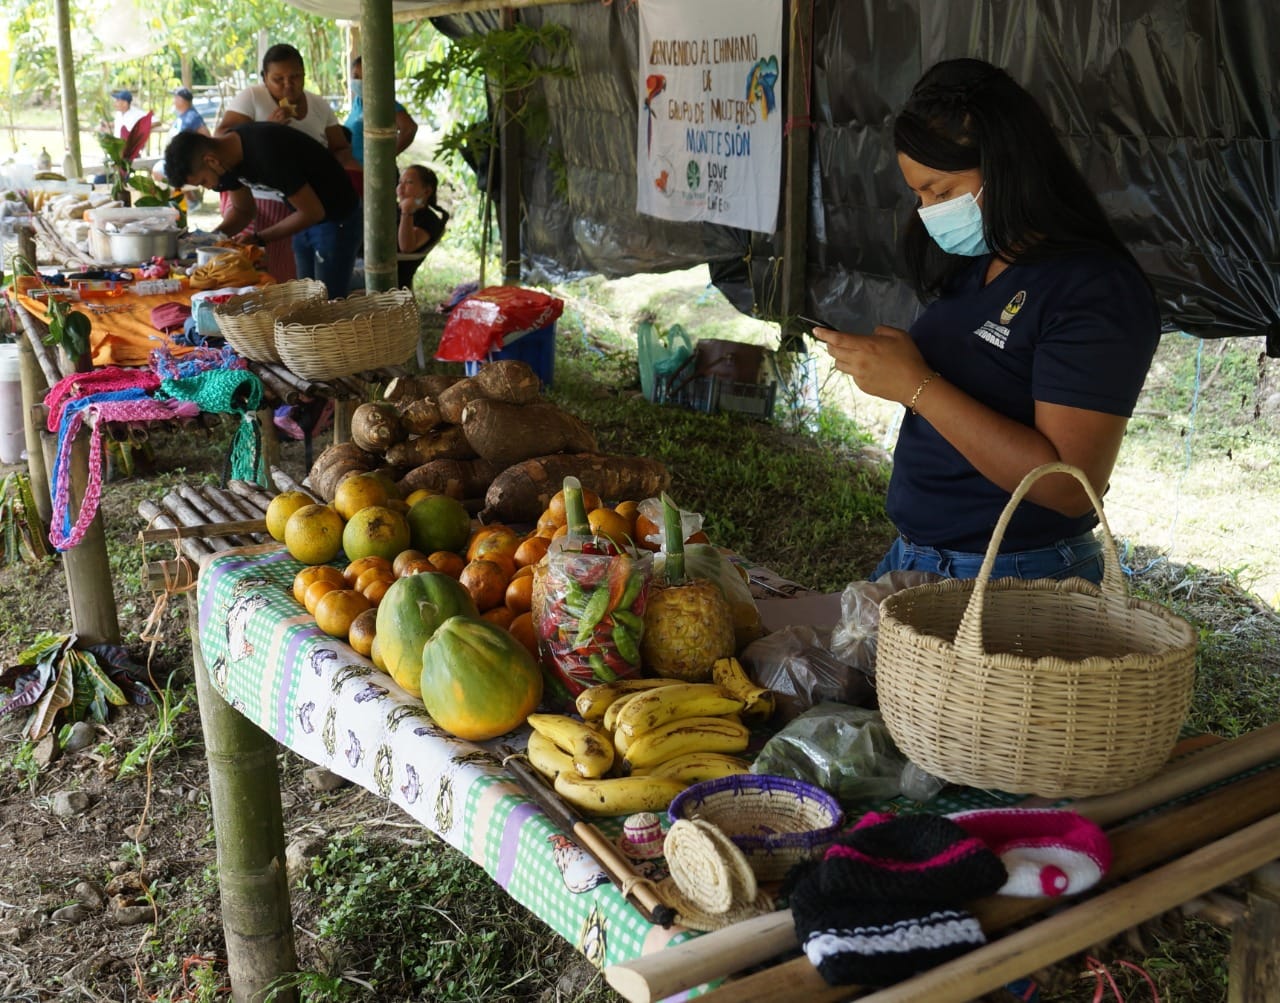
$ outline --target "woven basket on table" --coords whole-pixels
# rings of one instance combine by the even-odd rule
[[[280,358],[275,345],[274,324],[279,314],[304,304],[323,302],[327,296],[327,290],[323,282],[311,278],[288,281],[232,297],[212,309],[220,333],[237,353],[249,360],[260,362],[279,362]]]
[[[668,809],[670,821],[702,819],[713,824],[740,848],[759,881],[781,880],[795,864],[820,857],[830,845],[844,818],[837,800],[817,786],[792,778],[761,774],[739,774],[693,784],[675,796]]]
[[[321,381],[403,363],[412,355],[419,339],[419,314],[411,290],[397,289],[301,306],[277,317],[275,328],[276,346],[282,361],[290,371],[308,380]]]
[[[1049,463],[1030,472],[1012,495],[997,524],[977,579],[939,582],[903,590],[883,600],[877,646],[876,679],[880,709],[894,742],[920,767],[948,781],[969,786],[1052,797],[1091,796],[1130,787],[1159,771],[1175,744],[1192,697],[1196,633],[1189,623],[1157,604],[1128,597],[1115,545],[1097,496],[1081,471],[1065,463]],[[1016,507],[1036,481],[1049,473],[1070,473],[1084,486],[1101,521],[1104,567],[1102,588],[1084,580],[988,580],[1001,540]]]

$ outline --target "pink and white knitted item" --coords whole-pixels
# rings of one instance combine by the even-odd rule
[[[74,373],[64,377],[48,390],[43,402],[48,409],[47,428],[49,432],[57,432],[60,426],[64,408],[69,401],[85,397],[125,390],[138,389],[150,394],[160,387],[160,376],[147,369],[132,369],[110,366],[83,373]]]
[[[57,550],[64,551],[77,545],[86,533],[97,511],[101,494],[102,468],[101,421],[145,421],[195,417],[200,411],[198,404],[190,401],[137,399],[90,404],[72,415],[59,437],[53,489],[53,509],[50,531],[50,541]],[[75,438],[87,419],[91,429],[87,483],[76,520],[69,530],[64,530],[70,503],[70,451]]]
[[[969,834],[979,839],[1001,858],[1010,877],[997,894],[1021,897],[1058,896],[1076,894],[1096,884],[1110,867],[1112,854],[1106,834],[1093,822],[1069,810],[1008,808],[975,810],[955,813],[948,816]]]

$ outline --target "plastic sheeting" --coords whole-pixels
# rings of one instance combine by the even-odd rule
[[[1166,325],[1208,337],[1267,334],[1270,354],[1280,354],[1280,130],[1280,4],[1170,0],[1043,0],[1036,2],[893,0],[814,0],[810,79],[811,163],[805,312],[849,329],[910,322],[919,307],[896,269],[897,239],[916,201],[901,181],[891,141],[891,120],[921,73],[936,60],[970,54],[1003,66],[1040,100],[1158,291]],[[636,213],[637,17],[634,5],[590,3],[525,9],[525,22],[565,24],[575,37],[577,76],[541,83],[531,99],[546,102],[551,135],[524,151],[525,273],[535,279],[560,280],[594,272],[612,277],[709,263],[715,280],[739,310],[777,320],[779,239],[719,226],[665,222]],[[485,29],[486,19],[462,16],[434,19],[448,34]]]

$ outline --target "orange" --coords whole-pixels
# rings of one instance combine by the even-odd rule
[[[377,578],[360,590],[375,606],[379,605],[393,582],[393,579],[383,578]]]
[[[533,576],[529,574],[516,577],[511,579],[506,589],[504,597],[505,605],[515,613],[522,613],[531,610]]]
[[[562,514],[558,520],[550,511],[544,511],[536,523],[535,530],[539,535],[544,535],[544,530],[547,536],[560,526],[564,524],[565,520]]]
[[[500,566],[505,581],[509,581],[514,575],[517,569],[514,558],[507,554],[499,552],[486,552],[475,559],[490,562]]]
[[[430,558],[424,556],[402,563],[401,566],[399,577],[409,577],[413,575],[431,572],[437,572],[440,570]]]
[[[525,612],[517,615],[508,626],[509,632],[528,649],[536,659],[539,655],[536,635],[531,612]]]
[[[619,547],[624,547],[629,543],[632,533],[632,528],[627,519],[611,509],[600,507],[588,513],[588,521],[594,535],[605,537]]]
[[[285,527],[290,516],[298,509],[315,502],[311,496],[301,491],[292,490],[280,493],[271,499],[266,510],[265,519],[269,535],[278,542],[285,542]]]
[[[386,671],[386,664],[381,654],[376,634],[372,641],[368,657],[379,670]]]
[[[545,537],[535,535],[525,538],[516,549],[513,555],[517,567],[530,566],[539,562],[546,553],[549,545],[549,540]]]
[[[329,505],[309,504],[301,507],[289,516],[285,526],[284,541],[291,556],[303,564],[326,564],[335,558],[342,546],[344,522],[340,514]]]
[[[375,505],[360,508],[346,524],[342,534],[342,549],[351,560],[370,555],[382,556],[389,564],[400,552],[410,547],[410,528],[405,516],[383,505]]]
[[[407,517],[410,531],[412,547],[428,554],[438,550],[462,550],[471,536],[471,516],[461,502],[446,495],[434,494],[415,502],[410,508]]]
[[[621,516],[629,521],[633,527],[638,513],[638,502],[631,500],[627,500],[618,503],[615,507],[615,511]]]
[[[299,603],[305,605],[305,595],[307,587],[318,579],[324,579],[332,581],[337,587],[343,587],[346,583],[341,571],[329,565],[316,565],[302,568],[296,575],[293,584],[293,595]]]
[[[481,613],[503,603],[509,577],[499,565],[490,560],[480,559],[468,563],[462,570],[459,577],[459,582],[468,592]]]
[[[463,557],[456,553],[447,550],[433,552],[428,558],[435,570],[455,578],[459,577],[467,562]]]
[[[466,556],[468,560],[474,560],[493,552],[513,554],[521,541],[520,535],[513,529],[503,524],[483,528],[472,535],[467,547]]]
[[[516,615],[515,611],[504,605],[500,605],[492,608],[481,613],[481,618],[497,625],[507,630],[510,624]]]
[[[350,520],[360,509],[370,506],[385,506],[389,496],[385,483],[377,476],[371,472],[350,474],[343,478],[336,488],[332,505],[345,520]]]
[[[353,621],[361,613],[373,607],[372,602],[356,590],[350,589],[333,589],[321,596],[315,607],[314,614],[318,625],[323,632],[335,637],[347,638]]]
[[[708,544],[710,541],[706,533],[700,530],[688,536],[688,538],[684,541],[687,543]]]
[[[389,573],[393,571],[392,563],[381,556],[375,555],[369,555],[350,562],[345,568],[342,573],[347,584],[359,588],[356,583],[362,574],[371,569],[381,570]]]
[[[428,560],[427,555],[418,550],[412,549],[407,549],[400,552],[394,559],[391,565],[391,569],[397,577],[404,577],[404,566],[410,562],[421,560]]]
[[[533,576],[535,569],[535,565],[525,565],[517,568],[512,577],[512,580],[526,576]]]
[[[649,540],[650,535],[657,534],[658,541],[662,540],[663,528],[643,514],[638,512],[634,524],[634,538],[637,546],[656,551],[661,549],[661,543]]]
[[[371,608],[360,613],[352,620],[348,635],[348,642],[356,652],[366,657],[371,655],[373,643],[375,639],[377,610]]]
[[[545,514],[551,515],[559,524],[563,524],[566,520],[564,492],[562,489],[553,495],[549,501]],[[582,490],[582,497],[585,510],[588,514],[595,509],[600,507],[602,503],[601,499],[597,493],[584,486]]]
[[[551,538],[553,540],[561,537],[567,535],[568,529],[567,524],[559,527],[552,533]]]
[[[354,583],[349,583],[351,587],[360,592],[364,593],[371,584],[376,581],[385,581],[388,585],[395,580],[394,571],[377,567],[369,567],[358,576]]]
[[[330,591],[341,590],[345,588],[345,583],[337,583],[324,578],[311,582],[305,591],[304,604],[308,612],[314,616],[319,600]]]
[[[410,508],[417,502],[440,492],[425,488],[421,488],[413,491],[404,499]]]

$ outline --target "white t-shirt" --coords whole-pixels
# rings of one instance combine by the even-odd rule
[[[305,90],[307,113],[302,119],[292,118],[287,123],[290,127],[298,129],[327,147],[326,128],[339,125],[333,109],[322,96]],[[256,122],[269,121],[278,104],[264,84],[256,84],[243,89],[228,104],[226,110],[244,115]]]
[[[146,112],[140,108],[132,105],[127,110],[114,112],[114,133],[115,137],[121,137],[125,131],[131,130],[138,121],[145,117]]]

